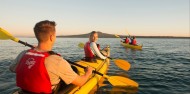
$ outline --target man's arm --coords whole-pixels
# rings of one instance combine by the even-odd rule
[[[63,59],[64,60],[61,60],[57,66],[58,67],[57,69],[59,73],[58,75],[60,76],[63,81],[67,84],[71,84],[71,83],[78,86],[82,86],[85,82],[86,84],[86,82],[91,74],[92,74],[93,69],[92,67],[88,67],[85,71],[85,73],[86,74],[82,75],[81,76],[74,72],[70,65],[67,61]]]
[[[72,84],[74,84],[80,87],[80,86],[84,85],[92,73],[93,69],[92,67],[87,67],[87,68],[84,75],[80,76],[79,75],[74,79],[76,80],[73,80]]]

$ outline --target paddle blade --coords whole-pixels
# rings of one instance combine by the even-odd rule
[[[114,86],[127,87],[138,87],[139,86],[138,83],[128,78],[120,76],[110,76],[108,79],[109,82]]]
[[[128,71],[130,68],[130,63],[124,60],[120,59],[115,59],[114,61],[117,66],[122,69]]]
[[[81,48],[84,48],[84,43],[80,43],[77,45]]]
[[[115,34],[115,37],[120,38],[120,36]]]
[[[9,33],[5,30],[1,28],[0,29],[0,39],[5,40],[10,39],[16,42],[17,42],[19,41],[20,40],[14,37]]]

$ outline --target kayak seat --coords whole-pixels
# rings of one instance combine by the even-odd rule
[[[91,63],[97,63],[97,62],[96,58],[93,58],[85,57],[81,59],[81,60]]]

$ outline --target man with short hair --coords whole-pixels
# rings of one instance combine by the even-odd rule
[[[27,50],[21,52],[17,57],[14,62],[10,67],[11,71],[16,73],[16,82],[17,86],[21,88],[23,92],[36,93],[52,93],[55,89],[60,81],[61,80],[62,80],[67,84],[73,84],[78,86],[82,86],[87,80],[92,73],[93,69],[92,67],[88,67],[85,71],[85,74],[81,76],[74,72],[69,63],[65,60],[59,55],[51,51],[53,46],[56,39],[56,28],[55,30],[56,23],[53,21],[44,20],[37,23],[34,28],[34,32],[36,37],[38,41],[38,43],[37,47]]]

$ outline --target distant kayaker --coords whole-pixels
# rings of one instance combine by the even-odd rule
[[[136,37],[134,35],[131,40],[131,43],[129,44],[136,45],[137,45]]]
[[[56,23],[53,21],[44,20],[44,21],[39,22],[35,25],[34,30],[35,35],[38,41],[38,45],[34,48],[27,50],[21,52],[10,67],[11,71],[16,73],[16,85],[22,89],[20,92],[23,94],[23,92],[29,94],[38,94],[36,93],[44,94],[48,94],[53,93],[56,88],[57,87],[59,82],[62,80],[67,84],[73,84],[78,86],[82,86],[88,79],[89,77],[92,73],[93,68],[88,66],[85,70],[85,74],[80,76],[76,73],[73,70],[68,62],[59,55],[51,51],[53,46],[56,39],[56,28],[55,30]]]
[[[128,44],[129,42],[130,44],[130,39],[127,37],[126,37],[123,42],[124,43]]]
[[[87,41],[84,47],[85,56],[85,60],[88,61],[94,61],[92,60],[96,59],[96,57],[103,59],[106,59],[109,53],[105,53],[109,50],[108,47],[104,48],[101,52],[100,49],[100,45],[96,43],[98,39],[98,33],[96,31],[92,31],[90,34],[89,39],[88,43]]]

